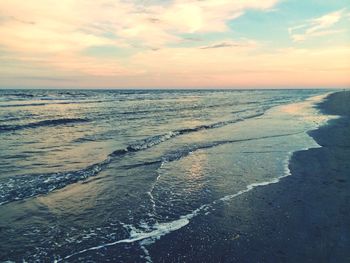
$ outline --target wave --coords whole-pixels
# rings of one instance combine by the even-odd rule
[[[109,154],[106,159],[98,163],[93,164],[80,170],[39,174],[20,175],[0,182],[0,205],[19,200],[21,200],[43,194],[46,194],[57,189],[61,189],[66,186],[87,179],[88,177],[95,176],[99,173],[115,158],[120,158],[129,153],[145,150],[177,136],[206,129],[211,129],[245,120],[241,118],[238,119],[221,122],[173,131],[160,135],[152,136],[129,145],[123,149],[119,149]],[[241,141],[237,140],[235,141],[224,141],[211,143],[200,145],[195,145],[191,147],[168,153],[161,160],[157,160],[149,163],[151,164],[168,162],[177,160],[187,155],[196,150],[213,147],[225,143],[231,143]],[[23,125],[15,128],[19,129],[51,125],[56,125],[81,121],[87,121],[84,119],[60,119],[56,120],[43,121],[32,124]],[[265,113],[258,113],[249,116],[250,119],[264,114]],[[4,131],[14,130],[7,126]],[[0,126],[0,131],[3,130],[3,126]]]
[[[127,111],[119,112],[118,114],[122,115],[126,115],[133,114],[131,115],[138,114],[158,113],[169,112],[175,112],[173,111],[179,112],[189,110],[198,110],[216,108],[226,107],[248,105],[252,104],[256,104],[258,102],[254,101],[256,102],[246,102],[242,103],[234,102],[235,103],[230,102],[218,104],[202,105],[197,105],[187,106],[179,108],[173,109],[175,108],[162,108],[147,110],[141,110]],[[241,111],[236,111],[239,112],[243,112],[247,110],[239,110]]]
[[[150,148],[161,143],[179,135],[180,133],[176,131],[173,131],[162,135],[158,135],[150,137],[135,143],[128,146],[126,149],[128,151],[134,152],[149,148]]]
[[[39,106],[54,105],[58,105],[77,104],[88,104],[95,103],[110,102],[114,100],[95,100],[93,101],[89,100],[85,101],[83,100],[81,101],[71,101],[53,102],[45,102],[29,103],[11,104],[0,104],[0,108],[19,107],[30,107]],[[46,98],[45,100],[50,100]],[[51,100],[56,100],[55,98]],[[44,100],[43,98],[42,100]]]
[[[149,148],[156,145],[175,137],[203,130],[219,128],[227,125],[232,124],[249,119],[258,117],[264,115],[266,108],[264,111],[256,112],[252,114],[234,119],[208,124],[201,125],[190,128],[185,128],[172,131],[164,134],[152,136],[135,142],[128,146],[124,149],[115,151],[117,152],[115,153],[122,154],[126,151],[133,152]],[[76,143],[80,143],[86,141],[92,141],[97,138],[89,139],[91,138],[80,138],[73,141]]]
[[[88,177],[95,176],[108,166],[111,161],[116,158],[120,158],[130,153],[148,149],[168,140],[181,135],[208,129],[213,129],[263,115],[265,112],[260,112],[241,118],[204,125],[191,128],[186,128],[173,131],[160,135],[149,137],[131,144],[125,148],[116,150],[109,154],[106,159],[98,163],[93,164],[85,168],[79,170],[63,172],[57,172],[41,174],[33,174],[21,175],[0,181],[0,205],[19,200],[21,200],[43,194],[46,194],[57,189],[61,189],[68,185],[87,179]],[[166,154],[161,159],[142,164],[134,164],[137,165],[160,164],[173,161],[180,159],[197,150],[214,147],[222,144],[239,142],[244,140],[233,140],[231,141],[218,141],[199,145],[195,145]],[[0,126],[0,131],[10,131],[28,128],[34,128],[42,126],[61,125],[78,122],[86,122],[86,119],[59,119],[55,120],[48,120],[24,125],[10,126]],[[252,138],[246,140],[250,140],[263,139],[268,137]],[[282,137],[287,135],[278,135]],[[133,168],[131,166],[127,168]]]
[[[7,92],[3,95],[8,96],[16,97],[25,98],[31,98],[35,96],[33,94],[23,93],[7,93]]]
[[[89,120],[88,119],[78,118],[63,118],[59,119],[56,119],[46,120],[35,122],[19,125],[0,125],[0,131],[13,131],[25,129],[35,128],[47,126],[52,126],[65,125],[75,123],[88,122]]]
[[[124,168],[129,169],[136,168],[141,166],[145,166],[157,164],[161,165],[166,163],[175,161],[183,158],[199,150],[210,149],[222,145],[235,143],[251,141],[256,140],[261,140],[265,139],[283,137],[295,135],[302,133],[303,132],[294,132],[296,133],[291,133],[271,135],[267,136],[257,137],[242,139],[232,140],[216,141],[208,143],[196,144],[180,149],[174,150],[176,151],[171,151],[167,153],[158,160],[151,161],[139,163],[123,166]]]
[[[243,121],[247,119],[258,117],[264,115],[264,112],[259,112],[248,116],[230,120],[218,122],[212,124],[206,125],[201,125],[193,128],[189,128],[181,129],[174,132],[178,132],[180,134],[184,134],[198,131],[208,129],[218,128],[231,124],[236,123],[240,121]]]
[[[164,136],[155,136],[156,140],[146,140],[143,144],[131,145],[124,149],[117,150],[108,155],[106,159],[101,162],[91,165],[83,169],[74,171],[40,174],[32,174],[13,177],[0,182],[0,205],[19,200],[21,200],[43,194],[47,194],[57,189],[61,189],[68,185],[84,180],[92,176],[95,176],[103,170],[112,162],[114,158],[119,158],[124,156],[130,152],[136,152],[151,147],[168,139],[174,136],[171,132]],[[165,163],[181,159],[198,150],[212,148],[220,145],[255,140],[294,135],[301,132],[295,133],[283,134],[235,140],[219,141],[194,145],[165,154],[161,159],[143,163],[131,165],[124,168],[130,168],[147,165],[156,164],[160,166]]]
[[[110,162],[110,156],[107,159],[99,163],[91,165],[83,169],[75,171],[63,172],[40,174],[35,174],[23,175],[10,178],[6,180],[1,181],[0,186],[0,205],[2,205],[14,201],[21,200],[32,197],[42,194],[46,194],[56,189],[60,189],[68,185],[88,178],[89,177],[96,175],[104,169]]]
[[[127,147],[128,152],[129,151],[136,151],[149,148],[160,143],[177,136],[209,129],[219,128],[227,125],[232,124],[252,118],[258,117],[264,115],[264,111],[260,112],[258,112],[244,117],[240,117],[236,119],[227,120],[227,121],[216,122],[216,123],[200,125],[192,128],[185,128],[172,131],[168,133],[162,135],[158,135],[141,140]]]
[[[43,106],[49,104],[47,103],[28,103],[24,104],[4,104],[0,105],[0,108],[15,107],[19,107],[34,106]]]

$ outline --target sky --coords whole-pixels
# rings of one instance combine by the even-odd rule
[[[0,0],[0,88],[206,88],[343,88],[350,87],[350,0],[162,0],[26,0]]]

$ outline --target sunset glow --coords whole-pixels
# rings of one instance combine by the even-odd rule
[[[141,1],[103,0],[99,1],[85,0],[34,0],[30,1],[4,0],[0,2],[0,88],[22,87],[129,88],[232,88],[255,87],[316,87],[337,88],[348,87],[350,83],[350,2],[343,0],[328,1],[266,0],[207,0],[203,1],[187,0],[145,0]]]

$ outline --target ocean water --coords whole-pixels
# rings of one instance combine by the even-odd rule
[[[256,187],[276,183],[283,177],[289,175],[288,162],[290,155],[295,151],[318,146],[306,133],[324,123],[330,118],[319,113],[314,106],[328,91],[321,90],[170,90],[0,90],[0,261],[57,262],[152,262],[152,256],[147,249],[155,242],[161,242],[162,237],[185,226],[190,226],[192,218],[199,216],[204,217],[214,209],[218,203],[227,201]]]

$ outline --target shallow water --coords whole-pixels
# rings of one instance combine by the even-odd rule
[[[306,148],[319,146],[305,133],[328,120],[311,106],[322,98],[304,101],[308,98],[327,93],[323,90],[189,91],[103,91],[1,90],[0,95],[0,220],[0,232],[2,237],[0,241],[0,260],[55,261],[151,261],[147,246],[161,237],[186,225],[196,216],[204,216],[212,210],[218,202],[223,202],[257,186],[276,182],[282,177],[288,175],[288,158],[292,152]]]

